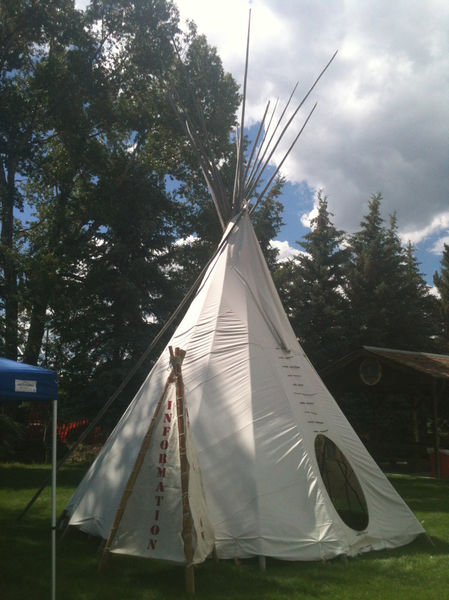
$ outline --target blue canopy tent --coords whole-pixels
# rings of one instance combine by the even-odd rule
[[[56,483],[57,435],[57,373],[51,370],[13,361],[5,358],[0,358],[0,401],[26,402],[41,401],[52,402],[53,406],[52,460],[51,530],[52,544],[52,600],[55,598],[56,569]]]
[[[51,370],[16,362],[5,358],[0,358],[0,399],[4,399],[16,401],[38,401],[54,401],[57,397],[57,374]]]

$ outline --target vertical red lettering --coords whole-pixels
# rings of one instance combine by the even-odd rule
[[[162,437],[167,438],[169,435],[171,430],[173,401],[169,400],[167,403],[166,412],[164,412],[163,423],[163,432]],[[155,522],[151,527],[150,531],[151,535],[156,536],[160,534],[160,526]],[[158,466],[157,469],[157,478],[166,478],[166,467]],[[155,550],[157,542],[157,539],[152,538],[148,540],[147,549]],[[163,465],[167,464],[167,454],[163,452],[159,454],[159,465]],[[162,439],[160,442],[160,450],[167,450],[169,446],[169,442],[168,439]],[[164,495],[155,495],[155,503],[156,507],[160,507],[164,499]],[[164,492],[164,486],[163,481],[159,481],[155,490],[157,492]],[[154,521],[160,521],[160,510],[156,508],[154,512]]]

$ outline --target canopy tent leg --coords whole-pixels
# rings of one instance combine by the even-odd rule
[[[57,399],[55,398],[52,403],[53,407],[52,441],[52,468],[51,499],[51,599],[55,600],[56,596],[56,484],[57,462]]]

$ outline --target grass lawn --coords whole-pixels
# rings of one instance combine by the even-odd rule
[[[267,572],[261,573],[255,561],[244,561],[238,566],[231,561],[207,562],[196,569],[197,599],[312,600],[444,600],[449,598],[449,480],[433,480],[429,478],[401,475],[393,475],[390,480],[423,524],[433,541],[433,545],[423,538],[397,550],[370,553],[345,562],[338,560],[309,563],[289,563],[267,559]],[[46,465],[0,465],[0,599],[5,600],[49,600],[50,593],[50,490],[45,491],[23,520],[17,524],[16,518],[50,470]],[[57,598],[67,600],[172,600],[184,598],[183,568],[172,565],[117,556],[113,557],[108,572],[98,575],[98,541],[73,530],[62,540],[58,540],[57,563]],[[67,466],[58,474],[58,510],[62,509],[83,474],[79,466]]]

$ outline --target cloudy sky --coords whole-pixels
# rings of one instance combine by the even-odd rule
[[[248,9],[252,9],[248,115],[250,123],[256,123],[261,117],[267,100],[279,98],[280,102],[287,99],[294,84],[299,80],[302,91],[306,90],[337,48],[337,57],[312,97],[319,105],[283,172],[289,182],[284,199],[286,224],[278,238],[279,246],[285,251],[307,231],[306,226],[313,207],[313,191],[322,188],[327,196],[336,226],[349,232],[356,231],[365,212],[370,195],[380,191],[383,195],[383,213],[386,221],[395,210],[403,242],[410,240],[415,244],[422,269],[429,281],[440,260],[443,242],[449,242],[449,2],[444,0],[244,0],[176,0],[182,19],[191,18],[217,49],[226,69],[242,83]]]

